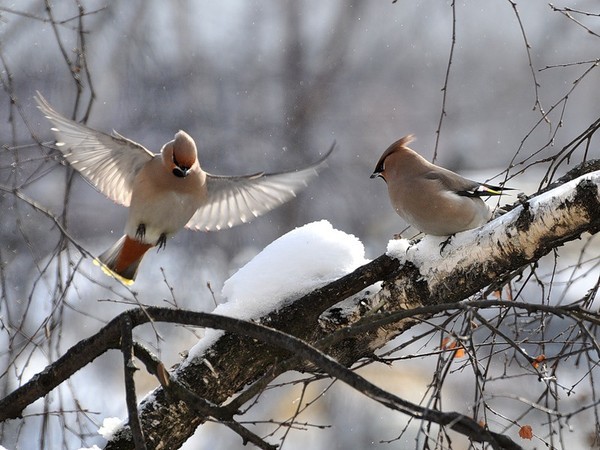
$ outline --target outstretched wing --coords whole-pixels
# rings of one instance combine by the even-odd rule
[[[39,108],[50,121],[53,126],[52,130],[56,138],[56,147],[64,156],[71,166],[77,170],[92,186],[114,201],[125,206],[129,206],[133,182],[136,174],[143,165],[153,158],[155,155],[139,144],[120,135],[115,132],[112,136],[95,130],[64,117],[53,109],[38,91],[36,99]]]
[[[308,167],[294,171],[271,174],[258,173],[251,175],[235,177],[207,175],[206,185],[207,189],[207,196],[206,201],[196,212],[186,225],[187,228],[208,231],[229,228],[239,224],[247,222],[277,207],[291,199],[309,183],[326,165],[326,160],[335,147],[335,142],[325,156],[316,163]]]

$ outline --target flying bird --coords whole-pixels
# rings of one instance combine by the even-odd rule
[[[385,180],[392,205],[399,216],[403,218],[406,222],[425,234],[440,236],[449,236],[458,232],[479,227],[489,221],[492,216],[492,210],[480,197],[501,195],[503,190],[511,190],[508,188],[481,183],[467,179],[451,171],[431,163],[407,146],[414,140],[413,135],[407,135],[390,145],[381,156],[371,177],[380,177]]]
[[[151,248],[157,246],[159,250],[165,246],[167,239],[183,228],[206,231],[226,229],[251,220],[279,206],[294,197],[326,166],[326,160],[334,148],[335,142],[325,156],[311,166],[288,172],[266,174],[262,172],[243,176],[226,176],[214,175],[204,171],[199,164],[196,145],[192,137],[184,131],[177,131],[173,140],[163,145],[160,154],[154,154],[141,145],[115,132],[111,135],[93,129],[64,117],[53,109],[41,94],[37,92],[38,107],[52,124],[57,148],[71,166],[75,169],[96,189],[115,202],[129,208],[124,236],[96,259],[104,271],[126,284],[132,284],[143,256]]]

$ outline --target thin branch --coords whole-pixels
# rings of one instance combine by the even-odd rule
[[[93,258],[93,255],[89,252],[73,237],[70,234],[65,228],[60,219],[56,217],[53,213],[18,189],[14,189],[6,186],[0,185],[0,190],[12,194],[30,206],[35,210],[43,214],[52,220],[56,227],[61,231],[61,235],[67,238],[77,249],[82,254]]]
[[[576,24],[587,32],[587,33],[596,37],[600,37],[600,34],[599,34],[592,30],[574,17],[570,12],[576,12],[581,13],[581,12],[568,8],[559,8],[550,3],[549,5],[552,10],[560,13]],[[596,14],[586,13],[582,13],[586,15],[593,16]]]
[[[135,389],[134,374],[138,370],[133,360],[132,322],[129,316],[125,315],[121,321],[121,350],[123,354],[125,384],[126,402],[129,419],[129,425],[132,432],[134,444],[136,450],[145,450],[147,449],[137,407],[137,401]]]
[[[583,65],[594,64],[596,65],[600,63],[600,59],[595,58],[597,59],[589,60],[583,60],[571,63],[567,63],[557,64],[547,65],[539,69],[540,72],[551,69],[556,68],[562,68]]]
[[[437,158],[438,147],[441,133],[441,130],[444,118],[447,114],[446,109],[447,96],[451,66],[453,61],[455,45],[456,45],[456,2],[454,0],[451,2],[452,14],[452,34],[450,50],[442,91],[443,92],[442,99],[442,106],[438,123],[438,126],[436,130],[436,139],[432,161],[435,162]]]
[[[542,116],[543,120],[550,124],[548,117],[541,103],[539,93],[539,89],[540,85],[537,79],[536,73],[533,64],[531,52],[531,46],[529,43],[523,22],[522,22],[520,14],[516,2],[512,0],[508,0],[512,7],[518,22],[523,40],[525,45],[530,71],[532,78],[534,87],[535,97],[534,110],[539,108],[539,110]]]
[[[47,13],[51,27],[54,33],[58,46],[63,58],[76,85],[79,93],[81,88],[80,81],[78,73],[69,56],[62,42],[58,28],[57,23],[54,18],[53,13],[52,6],[49,0],[45,0],[46,13]]]
[[[582,308],[578,305],[557,306],[501,300],[474,300],[470,299],[466,301],[430,305],[404,310],[380,313],[376,315],[367,316],[349,327],[343,328],[332,334],[320,340],[315,344],[320,348],[327,348],[350,337],[362,335],[369,332],[406,319],[424,316],[429,317],[444,312],[455,310],[467,311],[474,308],[481,309],[500,308],[521,309],[531,314],[538,312],[547,312],[562,318],[566,316],[578,321],[583,320],[600,326],[600,313],[595,313]]]
[[[186,403],[188,407],[200,414],[207,417],[213,417],[239,435],[242,439],[244,445],[249,442],[264,450],[274,450],[279,447],[268,443],[233,419],[234,412],[229,407],[218,407],[209,403],[207,400],[199,396],[185,386],[175,378],[171,377],[161,361],[142,345],[138,343],[134,343],[135,354],[145,365],[149,373],[155,375],[167,393],[176,400],[180,400]]]

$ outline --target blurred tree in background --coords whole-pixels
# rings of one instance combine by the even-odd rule
[[[418,136],[414,148],[431,160],[476,179],[493,179],[532,194],[584,161],[600,157],[595,136],[600,121],[598,54],[600,11],[593,0],[550,5],[542,1],[438,2],[254,1],[60,1],[0,2],[0,185],[0,398],[5,396],[132,304],[168,306],[211,312],[224,280],[272,240],[297,226],[322,218],[360,238],[373,258],[385,251],[387,240],[405,227],[390,207],[383,185],[368,178],[380,154],[393,140],[411,132]],[[493,427],[517,440],[524,424],[533,427],[533,441],[521,440],[523,447],[578,448],[600,447],[600,424],[597,392],[598,332],[595,323],[569,322],[550,312],[482,311],[476,313],[459,310],[439,314],[396,338],[378,353],[379,363],[362,360],[358,372],[382,387],[412,401],[489,420],[483,410],[494,412]],[[133,291],[102,275],[90,259],[121,234],[127,212],[96,193],[52,151],[49,127],[32,100],[38,89],[57,110],[102,131],[115,130],[155,151],[181,128],[197,139],[201,164],[211,173],[236,174],[287,169],[313,161],[335,141],[339,145],[327,171],[292,203],[245,226],[216,233],[180,232],[158,258],[154,252],[145,261]],[[288,448],[466,448],[470,444],[366,401],[335,381],[286,374],[253,405],[247,416],[257,434]],[[106,354],[26,410],[23,419],[0,423],[0,444],[8,448],[76,448],[104,442],[95,432],[105,416],[126,416],[120,354]],[[578,304],[596,313],[600,277],[597,235],[587,234],[503,279],[503,290],[484,290],[473,299],[499,298],[552,306]],[[156,324],[138,334],[169,367],[200,335],[193,329]],[[217,449],[241,446],[239,437],[209,421],[186,446]],[[479,361],[456,353],[465,335],[489,354]],[[154,377],[137,375],[137,390],[144,394],[158,384]],[[536,366],[520,357],[520,349],[538,360]]]

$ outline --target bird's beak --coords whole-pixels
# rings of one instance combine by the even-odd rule
[[[190,168],[184,168],[177,166],[175,166],[172,171],[175,176],[182,178],[186,177],[189,173],[190,172]]]
[[[381,173],[377,172],[374,172],[374,173],[370,175],[371,180],[373,178],[375,178],[381,176]]]

